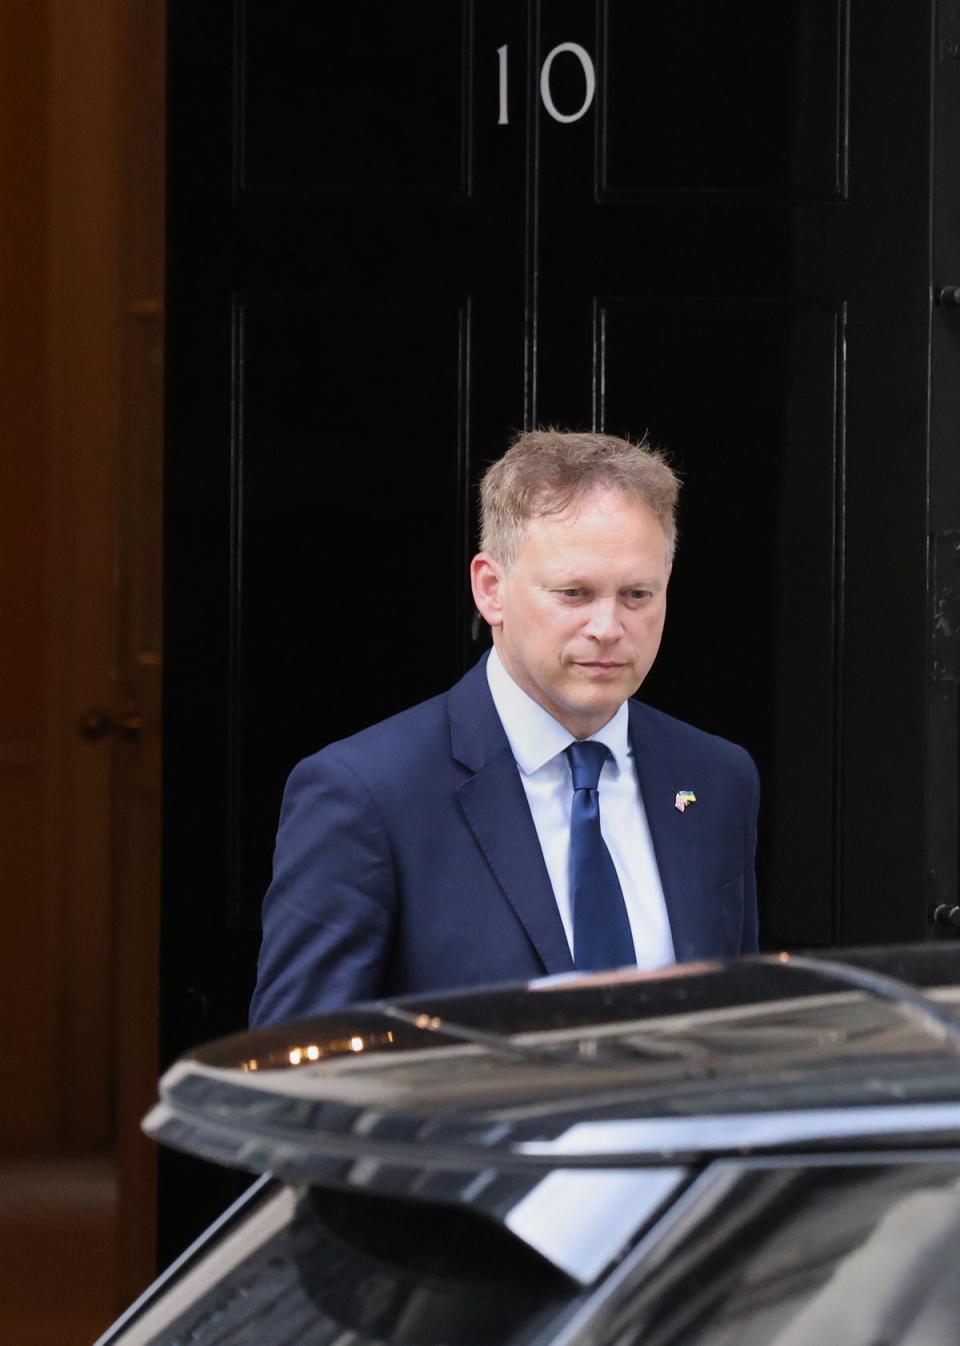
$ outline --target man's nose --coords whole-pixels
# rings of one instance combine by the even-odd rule
[[[608,642],[619,638],[623,631],[615,600],[598,601],[592,607],[586,629],[587,634],[591,637],[600,641]]]

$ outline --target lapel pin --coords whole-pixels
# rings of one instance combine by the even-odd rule
[[[690,790],[679,790],[676,794],[674,804],[676,809],[682,813],[686,810],[687,806],[696,802],[696,796],[694,792]]]

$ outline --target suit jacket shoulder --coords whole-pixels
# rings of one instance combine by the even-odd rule
[[[757,778],[756,766],[750,754],[741,746],[720,736],[707,732],[636,699],[630,699],[629,706],[631,736],[649,744],[652,750],[664,749],[674,755],[681,754],[680,761],[688,757],[697,763],[707,761],[716,767],[747,777],[751,782]]]
[[[483,657],[452,688],[345,738],[331,743],[300,764],[337,762],[351,770],[371,789],[408,790],[412,781],[434,777],[446,788],[453,787],[510,747],[489,693]]]
[[[317,763],[335,760],[348,767],[366,781],[390,775],[405,776],[417,762],[413,759],[433,758],[445,744],[449,752],[449,734],[445,704],[447,694],[441,694],[367,727],[348,737],[328,744],[304,761]]]

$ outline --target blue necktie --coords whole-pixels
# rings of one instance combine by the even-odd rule
[[[597,741],[577,741],[564,750],[571,767],[574,790],[571,813],[569,872],[574,934],[574,964],[578,971],[594,971],[636,964],[636,956],[622,891],[614,864],[601,833],[598,790],[600,772],[608,754],[607,746]]]

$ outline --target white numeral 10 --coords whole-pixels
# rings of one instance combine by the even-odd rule
[[[594,66],[591,57],[584,47],[576,43],[566,42],[557,45],[545,56],[540,73],[540,96],[545,110],[557,122],[566,124],[578,121],[587,113],[594,99],[596,83]],[[551,85],[551,73],[554,60],[563,53],[569,53],[577,58],[582,68],[584,77],[584,96],[580,107],[572,113],[561,113],[557,108],[553,99]],[[508,99],[508,44],[498,47],[499,103],[498,125],[509,124]]]

